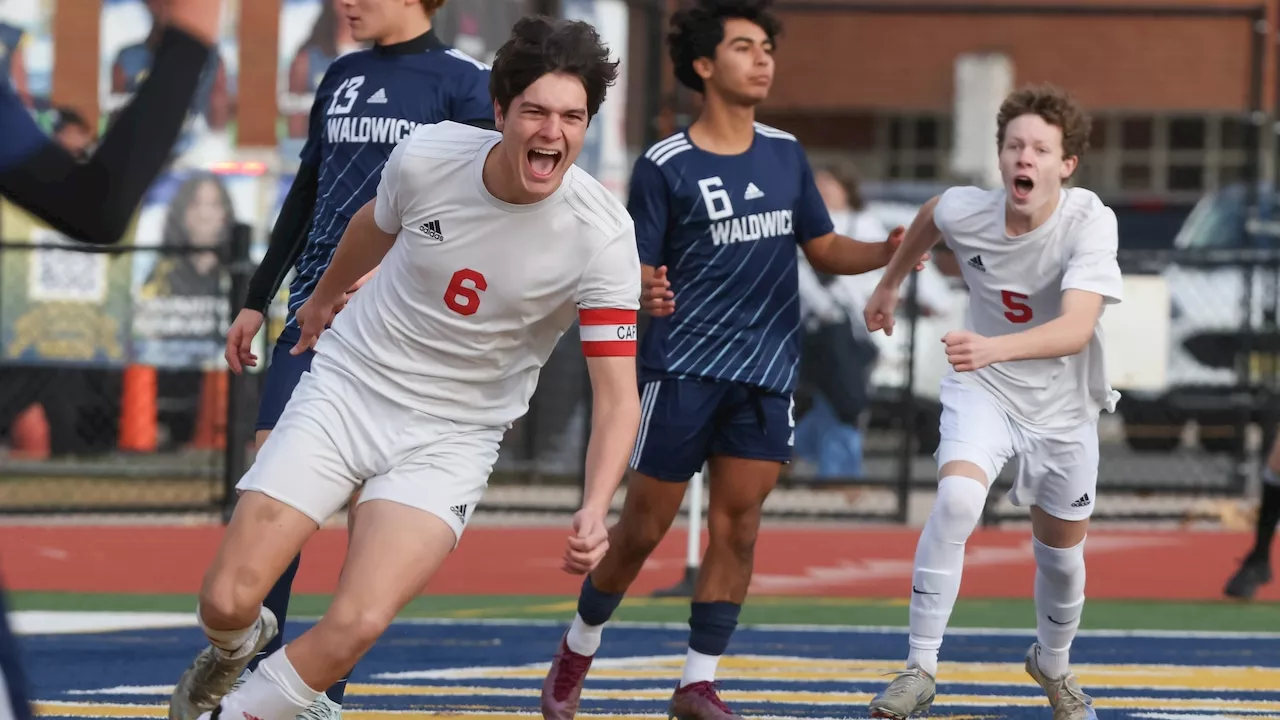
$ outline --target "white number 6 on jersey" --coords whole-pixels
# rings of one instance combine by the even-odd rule
[[[718,177],[704,178],[698,182],[710,220],[715,221],[730,217],[734,214],[729,194],[724,190],[722,180]],[[721,208],[717,209],[717,203],[723,204]]]
[[[358,98],[358,89],[364,84],[365,76],[361,75],[346,79],[334,93],[332,101],[326,113],[330,115],[341,114],[349,114]],[[339,98],[344,98],[345,102],[339,105]]]

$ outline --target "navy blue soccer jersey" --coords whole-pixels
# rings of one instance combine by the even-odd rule
[[[420,125],[449,121],[493,124],[493,108],[488,88],[490,72],[486,65],[440,42],[432,31],[414,41],[356,52],[338,58],[328,68],[316,92],[307,141],[301,153],[302,162],[318,167],[318,185],[312,222],[305,247],[295,263],[296,276],[290,286],[288,331],[298,332],[294,315],[309,296],[329,263],[352,215],[375,196],[381,171],[395,145]]]
[[[740,155],[720,155],[700,150],[683,131],[655,144],[634,165],[628,208],[634,220],[641,263],[656,267],[665,265],[677,307],[671,316],[653,319],[642,339],[640,354],[641,381],[670,377],[696,377],[741,382],[775,392],[790,392],[794,389],[800,349],[797,251],[805,242],[833,231],[833,224],[818,191],[801,144],[788,133],[757,123],[753,145]]]

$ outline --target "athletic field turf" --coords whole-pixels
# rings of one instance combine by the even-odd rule
[[[203,641],[193,619],[194,595],[221,530],[208,527],[0,527],[0,551],[40,715],[47,717],[163,718],[170,688]],[[1082,633],[1073,649],[1073,663],[1103,718],[1280,718],[1280,610],[1272,586],[1264,601],[1246,605],[1219,601],[1221,586],[1249,539],[1226,533],[1153,533],[1098,530],[1091,536],[1089,594]],[[756,590],[720,671],[725,699],[745,717],[865,717],[866,703],[904,656],[913,530],[769,530],[761,540]],[[415,602],[358,668],[348,692],[350,719],[414,715],[509,718],[537,716],[538,691],[547,662],[574,608],[575,579],[555,570],[565,530],[473,528],[429,592]],[[1048,704],[1020,666],[1034,627],[1029,556],[1024,532],[981,532],[971,541],[962,602],[952,619],[956,630],[943,646],[936,717],[1049,718]],[[678,578],[683,539],[677,533],[668,539],[611,626],[587,685],[582,716],[661,717],[680,671],[687,634],[687,600],[647,598],[648,592]],[[341,560],[342,532],[325,532],[308,547],[298,585],[301,593],[329,590]],[[294,636],[327,605],[323,594],[296,597],[287,634]]]

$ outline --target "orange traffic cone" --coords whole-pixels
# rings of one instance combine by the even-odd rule
[[[124,370],[118,445],[121,450],[141,452],[155,452],[158,444],[157,427],[157,372],[154,367],[139,365],[130,365]]]
[[[50,428],[43,406],[36,402],[24,410],[15,419],[11,428],[11,441],[13,456],[24,459],[47,459],[51,452]]]
[[[226,436],[226,428],[228,376],[226,371],[206,371],[203,377],[201,393],[196,426],[192,446],[199,449],[221,449],[225,446]]]

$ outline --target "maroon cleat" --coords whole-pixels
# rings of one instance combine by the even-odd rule
[[[744,720],[739,716],[735,715],[719,697],[715,683],[703,681],[677,688],[670,701],[668,711],[669,720]]]
[[[593,658],[575,653],[567,646],[567,633],[562,637],[558,650],[552,660],[549,672],[543,683],[541,698],[542,715],[545,720],[572,720],[578,711],[583,684]]]

